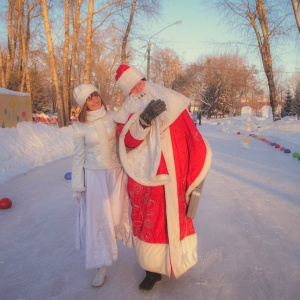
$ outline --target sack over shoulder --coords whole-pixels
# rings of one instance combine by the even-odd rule
[[[200,185],[195,188],[192,192],[187,206],[187,211],[186,213],[187,217],[194,219],[197,210],[198,204],[200,200],[204,180],[203,180]]]

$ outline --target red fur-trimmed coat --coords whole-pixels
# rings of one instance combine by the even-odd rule
[[[178,117],[165,131],[163,135],[165,135],[159,164],[156,175],[170,175],[171,181],[165,185],[152,186],[142,185],[128,176],[127,187],[132,209],[131,215],[137,258],[141,266],[146,270],[170,276],[173,274],[177,278],[197,263],[197,237],[192,220],[186,216],[187,199],[194,187],[200,184],[207,174],[211,160],[211,150],[209,145],[197,129],[187,110],[183,110]],[[126,131],[123,141],[128,149],[133,149],[139,147],[143,140],[138,140],[132,135],[129,127]],[[117,131],[120,136],[126,124],[118,124]]]

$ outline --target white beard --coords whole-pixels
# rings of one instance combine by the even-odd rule
[[[145,86],[142,92],[138,94],[132,94],[127,97],[126,97],[125,101],[123,105],[126,110],[131,112],[138,112],[143,111],[146,106],[148,105],[151,100],[156,100],[154,95],[153,94],[152,90],[146,82]]]
[[[141,93],[137,94],[128,95],[125,100],[116,117],[115,116],[115,121],[121,123],[125,123],[128,119],[129,115],[133,113],[142,113],[151,100],[155,100],[160,99],[164,101],[165,97],[163,89],[157,85],[146,81],[144,89]],[[167,123],[167,116],[166,112],[165,112],[157,117],[163,125],[163,123]],[[167,107],[166,106],[166,111],[169,110],[168,103],[165,102]]]

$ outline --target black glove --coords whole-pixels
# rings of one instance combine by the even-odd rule
[[[165,102],[160,99],[156,99],[158,100],[151,100],[151,102],[149,103],[141,114],[140,117],[140,122],[141,124],[144,128],[151,125],[152,120],[158,116],[163,112],[166,110],[166,106]]]

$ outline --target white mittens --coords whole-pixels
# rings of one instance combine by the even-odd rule
[[[82,194],[82,192],[73,192],[73,195],[72,196],[75,200],[80,201]]]

